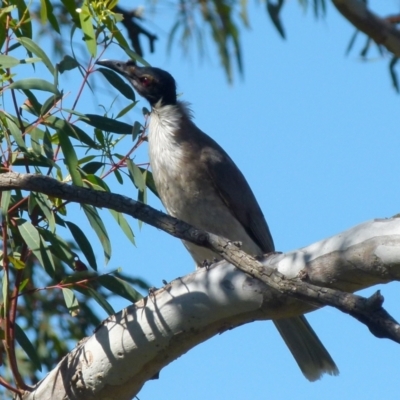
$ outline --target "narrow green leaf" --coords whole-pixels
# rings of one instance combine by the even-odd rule
[[[25,268],[25,266],[26,266],[24,262],[18,259],[11,256],[8,256],[8,258],[9,262],[13,265],[15,269],[21,270]]]
[[[146,187],[146,183],[144,178],[142,172],[139,167],[134,164],[131,159],[127,159],[126,162],[129,172],[131,176],[136,187],[141,191],[143,191]]]
[[[67,108],[63,108],[64,111],[71,114],[75,115],[79,117],[85,117],[85,114],[82,113],[76,110],[69,109]]]
[[[19,21],[23,21],[20,27],[22,32],[25,37],[32,38],[32,19],[29,12],[29,8],[28,5],[29,3],[22,0],[18,0],[13,2],[17,5],[18,11],[18,17]]]
[[[35,78],[29,78],[27,79],[22,79],[14,82],[7,88],[11,89],[32,90],[37,90],[44,91],[56,94],[61,94],[58,90],[54,85],[54,84],[44,80]]]
[[[155,196],[159,197],[154,180],[152,172],[149,171],[149,170],[142,168],[140,168],[140,169],[144,175],[145,170],[146,172],[145,176],[146,182],[146,186],[152,191]]]
[[[7,216],[8,214],[8,210],[10,202],[11,196],[11,191],[2,191],[1,194],[1,201],[0,205],[1,209],[1,212],[3,216]]]
[[[82,179],[80,173],[78,169],[78,161],[76,153],[68,136],[63,132],[59,132],[58,136],[59,142],[63,152],[64,156],[64,161],[67,167],[71,177],[73,183],[78,186],[82,186]]]
[[[76,26],[80,27],[80,25],[79,14],[78,14],[75,0],[61,0],[61,2],[64,6],[69,14],[76,25]]]
[[[46,241],[50,243],[50,247],[52,254],[62,261],[69,265],[74,270],[74,263],[76,258],[76,254],[71,250],[71,246],[63,239],[59,236],[46,229],[38,228],[39,233],[42,238]]]
[[[64,298],[65,303],[68,310],[71,315],[71,316],[75,317],[79,312],[79,304],[77,299],[73,291],[67,288],[62,288],[62,291]]]
[[[111,19],[107,18],[103,21],[112,35],[117,41],[121,48],[129,48],[129,44],[128,43],[124,37],[121,32]]]
[[[11,135],[14,139],[21,151],[26,152],[28,151],[20,129],[14,120],[15,117],[11,116],[3,111],[1,113],[0,111],[0,116],[3,115],[6,117],[4,122],[8,128],[9,131]]]
[[[60,94],[53,95],[51,96],[44,102],[40,111],[40,115],[44,115],[50,111],[55,105],[62,97],[63,96],[62,93],[58,93]]]
[[[15,66],[20,64],[20,60],[11,56],[5,55],[0,55],[0,67],[3,68],[11,68]]]
[[[394,56],[391,61],[389,65],[389,69],[392,81],[392,83],[396,91],[399,93],[400,87],[399,89],[399,84],[397,74],[395,68],[396,64],[399,60],[400,59]]]
[[[135,94],[131,86],[126,83],[118,74],[113,71],[109,69],[100,67],[98,69],[112,86],[116,88],[122,95],[131,100],[135,103],[136,97],[135,99]]]
[[[371,49],[371,45],[372,39],[368,37],[365,43],[365,45],[362,50],[361,49],[360,55],[362,58],[366,58],[369,50]]]
[[[65,220],[65,223],[69,229],[75,241],[84,255],[89,264],[93,270],[97,271],[97,267],[96,258],[90,242],[86,237],[84,233],[78,226],[71,222]]]
[[[105,164],[102,162],[96,161],[92,161],[94,162],[90,162],[81,167],[83,171],[87,174],[95,174],[100,168],[104,167]]]
[[[246,26],[244,27],[250,28],[250,24],[248,16],[248,0],[240,0],[240,12],[239,14],[243,23]]]
[[[103,148],[105,145],[105,138],[102,130],[95,128],[95,136],[98,141]]]
[[[123,184],[123,179],[121,174],[118,169],[116,169],[113,171],[116,178],[118,182],[118,183]]]
[[[355,31],[350,40],[346,49],[345,55],[346,54],[347,56],[350,52],[354,44],[358,34],[361,31],[356,30]]]
[[[52,128],[59,130],[70,137],[78,140],[90,147],[95,149],[99,148],[95,141],[88,136],[83,130],[71,124],[65,120],[52,116],[47,116],[45,120],[44,119],[44,124]]]
[[[112,292],[134,303],[143,298],[143,296],[137,291],[127,282],[121,279],[111,275],[103,275],[98,278],[98,281],[106,288]]]
[[[41,238],[37,229],[29,222],[20,218],[17,222],[18,229],[22,237],[39,262],[49,275],[52,277],[54,276],[55,266],[51,254],[49,247],[46,244]]]
[[[78,290],[83,293],[92,298],[104,309],[106,313],[110,316],[115,314],[115,312],[113,308],[102,295],[95,290],[91,288],[87,288],[83,289],[76,288],[76,290]]]
[[[96,57],[97,51],[97,46],[96,42],[95,33],[92,21],[92,16],[91,16],[87,0],[85,0],[82,5],[79,15],[80,20],[81,24],[81,28],[84,34],[84,40],[86,44],[88,50],[92,57]]]
[[[47,127],[45,128],[43,139],[43,149],[47,158],[51,160],[55,159],[54,158],[54,153],[52,143],[51,135]]]
[[[7,7],[5,7],[0,9],[0,16],[2,16],[10,13],[14,10],[16,9],[16,5],[11,5]]]
[[[43,131],[38,128],[33,128],[29,133],[31,137],[31,143],[33,151],[36,155],[40,157],[42,154],[42,147],[40,142],[43,140],[44,136],[44,131]]]
[[[94,127],[102,130],[107,132],[111,132],[119,134],[132,134],[132,125],[106,117],[98,115],[92,114],[85,114],[85,118],[80,118],[85,122]]]
[[[125,115],[128,112],[139,102],[136,101],[129,104],[125,107],[117,114],[116,119],[118,119]],[[133,134],[134,136],[134,131]]]
[[[19,291],[20,293],[24,290],[28,283],[29,283],[32,281],[28,278],[27,278],[23,280],[22,281],[19,286]]]
[[[54,212],[53,212],[51,204],[48,199],[48,196],[41,193],[32,192],[31,194],[35,199],[37,204],[43,213],[48,222],[49,226],[50,232],[54,233],[55,231],[55,219]]]
[[[44,25],[47,23],[47,9],[45,0],[40,0],[41,5],[40,8],[40,16],[41,24]]]
[[[66,71],[72,70],[78,67],[80,65],[79,64],[76,60],[76,59],[68,55],[65,55],[61,62],[58,65],[59,70],[61,74],[65,72]]]
[[[111,209],[109,209],[110,212],[117,222],[118,224],[121,228],[124,233],[131,242],[134,246],[135,245],[135,241],[133,232],[130,226],[126,220],[123,214]]]
[[[135,60],[141,64],[145,66],[149,66],[151,65],[138,54],[131,50],[129,46],[125,47],[126,46],[121,46],[121,47],[131,59]]]
[[[106,228],[97,211],[94,207],[82,203],[82,207],[88,219],[90,224],[97,235],[102,245],[104,252],[105,260],[106,265],[111,257],[111,244]]]
[[[27,97],[29,101],[29,107],[27,107],[26,106],[26,101],[23,107],[26,107],[26,108],[28,111],[37,116],[40,114],[40,110],[42,106],[33,93],[29,90],[23,90],[23,92]]]
[[[40,251],[42,261],[42,265],[48,274],[49,276],[54,277],[54,273],[56,269],[52,255],[51,249],[50,248],[44,241],[40,236],[40,246],[39,253]]]
[[[84,158],[79,159],[79,165],[81,165],[85,163],[89,163],[87,162],[91,161],[97,157],[94,155],[89,155],[87,156],[82,157]]]
[[[29,158],[30,159],[24,158],[16,158],[16,159],[12,161],[12,165],[17,166],[25,166],[28,164],[29,166],[38,167],[50,167],[55,168],[60,171],[60,167],[54,162],[50,159],[47,158],[43,156],[38,157],[36,155],[35,159]]]
[[[33,364],[36,370],[42,371],[41,363],[38,355],[36,351],[35,347],[31,342],[21,327],[16,323],[15,324],[15,331],[16,339],[19,344],[25,352]]]
[[[28,199],[28,214],[31,216],[34,210],[37,205],[36,198],[35,196],[29,196]]]
[[[51,74],[54,74],[54,67],[52,63],[44,50],[35,43],[34,41],[29,38],[26,37],[22,37],[17,39],[28,51],[34,54],[41,59]]]
[[[138,201],[143,202],[141,203],[147,204],[147,187],[145,186],[143,190],[139,190],[138,195]],[[147,170],[145,170],[143,174],[144,181],[146,181]]]
[[[96,190],[110,192],[110,190],[108,186],[105,182],[104,180],[97,176],[92,174],[87,174],[85,178],[86,180],[86,182],[85,182],[88,186],[93,188]]]
[[[97,279],[98,275],[92,272],[90,272],[86,270],[87,271],[77,271],[70,275],[64,277],[61,282],[63,284],[75,283],[84,280],[93,279]]]
[[[50,1],[51,0],[44,0],[44,3],[46,4],[47,18],[50,23],[52,27],[56,32],[60,34],[60,28],[57,20],[54,14],[53,6],[52,5]]]
[[[133,126],[132,133],[132,140],[135,140],[137,136],[141,133],[144,128],[143,128],[142,124],[137,121],[136,120]]]

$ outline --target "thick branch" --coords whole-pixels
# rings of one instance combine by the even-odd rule
[[[298,301],[274,290],[225,262],[212,266],[210,270],[200,269],[185,277],[177,279],[138,303],[128,307],[105,321],[92,336],[81,343],[41,382],[23,399],[82,400],[117,398],[123,400],[132,398],[139,391],[143,384],[164,367],[196,345],[219,333],[248,322],[297,315],[314,309],[313,304]],[[270,255],[263,263],[290,277],[301,275],[310,282],[335,287],[343,291],[360,289],[376,284],[400,279],[400,219],[368,222],[336,236],[291,253]],[[371,306],[366,306],[373,311],[376,307],[374,298]],[[324,297],[325,289],[319,288],[319,295]]]
[[[400,32],[395,25],[386,20],[381,18],[370,11],[367,7],[366,1],[358,0],[332,0],[332,2],[341,14],[358,29],[367,35],[378,44],[384,46],[397,57],[400,57]]]
[[[371,332],[379,332],[378,337],[386,337],[400,343],[400,331],[396,322],[381,308],[372,310],[364,305],[369,304],[366,299],[347,293],[314,285],[298,279],[286,279],[295,277],[287,274],[283,275],[276,271],[274,266],[264,265],[249,255],[240,250],[235,244],[228,240],[195,228],[183,222],[171,217],[144,204],[120,195],[65,184],[47,176],[15,173],[15,172],[0,174],[0,190],[20,189],[40,192],[69,201],[88,204],[98,207],[110,208],[130,215],[164,231],[174,236],[211,249],[219,254],[226,260],[241,270],[260,280],[273,289],[301,300],[311,302],[317,306],[329,305],[349,314],[368,326]]]

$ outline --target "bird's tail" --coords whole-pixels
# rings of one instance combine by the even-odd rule
[[[326,349],[304,316],[282,319],[273,321],[278,330],[295,359],[301,370],[307,379],[311,381],[316,381],[325,373],[332,375],[338,375],[339,371],[335,363]]]

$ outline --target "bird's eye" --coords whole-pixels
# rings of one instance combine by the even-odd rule
[[[140,83],[141,81],[142,85],[146,87],[150,85],[151,83],[151,78],[150,78],[146,76],[140,78]]]

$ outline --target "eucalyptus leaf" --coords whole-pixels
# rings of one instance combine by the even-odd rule
[[[23,350],[24,350],[28,357],[32,362],[36,370],[42,371],[41,363],[35,347],[31,342],[28,337],[20,326],[16,323],[14,323],[15,331],[15,337],[17,341]]]
[[[111,243],[105,226],[97,211],[94,207],[82,203],[82,207],[88,219],[91,226],[95,232],[99,239],[102,245],[104,252],[105,260],[106,265],[111,257]]]
[[[64,298],[65,303],[68,310],[71,315],[72,316],[76,316],[79,312],[79,304],[77,299],[74,293],[71,289],[66,288],[62,288],[62,291]]]
[[[20,233],[25,242],[30,249],[36,257],[42,266],[51,277],[55,276],[54,275],[55,267],[51,254],[51,252],[48,246],[41,238],[37,229],[29,222],[23,219],[19,219],[17,222],[17,226]]]
[[[119,92],[127,98],[135,102],[136,98],[135,99],[135,94],[131,86],[126,83],[118,74],[113,71],[109,69],[100,67],[98,69],[112,86],[116,88]]]
[[[94,28],[93,26],[92,17],[90,13],[89,6],[89,2],[86,0],[84,0],[80,10],[79,17],[81,25],[81,28],[84,34],[84,40],[86,45],[89,52],[92,57],[96,57],[97,51],[97,47]]]
[[[74,184],[78,186],[82,186],[82,179],[80,173],[78,169],[78,161],[76,153],[68,136],[61,132],[58,135],[59,142],[61,147],[64,154],[64,161],[67,167],[70,174],[72,180]]]
[[[63,73],[66,71],[72,70],[78,67],[79,67],[79,63],[76,60],[76,59],[68,55],[65,55],[64,57],[58,65],[59,72],[62,74]]]
[[[0,68],[11,68],[15,66],[20,64],[20,60],[11,56],[5,55],[0,55]]]
[[[58,118],[54,116],[48,115],[43,122],[46,125],[50,127],[60,131],[70,137],[78,140],[90,147],[95,149],[99,148],[95,141],[88,136],[83,130],[76,126],[71,124],[67,121],[63,119]]]
[[[22,37],[17,39],[22,45],[24,47],[30,52],[34,54],[42,60],[44,64],[50,72],[52,74],[54,74],[54,67],[52,63],[44,50],[36,43],[31,39],[27,37]]]
[[[92,247],[90,242],[84,233],[78,226],[71,222],[65,220],[65,223],[69,229],[74,239],[91,267],[97,272],[97,267],[96,258]]]
[[[102,130],[107,132],[111,132],[119,134],[128,134],[128,135],[132,134],[132,125],[106,117],[98,115],[92,114],[85,114],[85,118],[82,118],[85,122],[94,127]]]
[[[80,289],[76,288],[76,290],[78,290],[83,293],[92,298],[104,309],[109,316],[116,314],[113,308],[101,294],[95,290],[91,288]]]
[[[146,187],[146,182],[142,172],[139,167],[134,164],[131,159],[127,159],[126,162],[129,172],[132,178],[135,185],[139,190],[139,191],[143,191]]]
[[[54,84],[49,82],[42,79],[34,78],[29,78],[25,79],[22,79],[14,82],[7,88],[11,89],[32,90],[37,90],[49,92],[59,95],[60,93]]]
[[[135,244],[135,240],[133,232],[130,226],[126,220],[123,214],[111,209],[109,209],[110,212],[119,225],[126,236],[131,242],[134,246]]]
[[[134,303],[144,297],[137,291],[127,282],[117,277],[110,275],[103,275],[98,278],[99,282],[106,288],[112,292]]]
[[[42,193],[40,193],[32,192],[31,194],[35,199],[37,204],[43,213],[43,214],[47,220],[49,225],[50,232],[54,233],[55,231],[55,218],[54,213],[52,209],[51,203],[49,201],[47,196]]]

